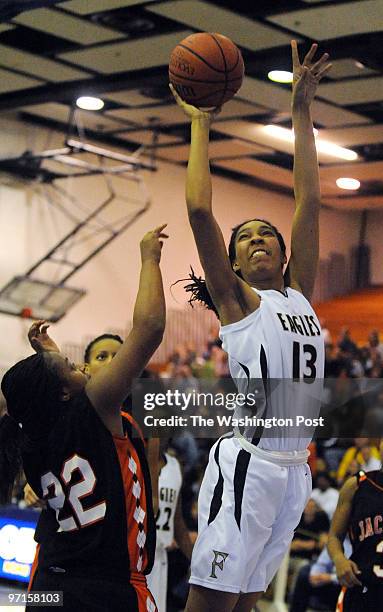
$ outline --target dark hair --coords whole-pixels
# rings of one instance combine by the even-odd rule
[[[39,444],[45,437],[54,421],[57,403],[61,402],[62,382],[51,359],[51,353],[40,353],[31,356],[17,363],[6,372],[1,383],[1,388],[7,403],[8,414],[2,417],[0,421],[0,504],[9,501],[15,479],[21,468],[21,453],[24,448],[29,450]],[[40,423],[37,436],[36,434],[36,422]]]
[[[191,297],[187,300],[191,307],[194,307],[194,302],[198,302],[204,306],[209,310],[213,311],[219,319],[218,312],[207,288],[206,280],[201,277],[197,277],[192,267],[190,267],[191,271],[188,278],[181,279],[175,282],[172,286],[178,283],[191,280],[192,282],[184,286],[184,288],[187,293],[191,293]]]
[[[245,224],[250,223],[256,221],[263,223],[271,228],[275,234],[280,246],[281,251],[284,256],[286,253],[286,246],[283,238],[281,234],[277,228],[268,221],[260,218],[255,218],[243,222],[239,224],[233,228],[229,244],[228,251],[229,259],[231,264],[233,265],[236,258],[235,242],[237,235],[240,230]],[[236,271],[236,274],[242,278],[240,271]]]
[[[10,502],[12,494],[13,484],[17,476],[19,476],[22,470],[21,453],[22,431],[17,422],[6,413],[0,420],[0,505],[6,504]]]
[[[330,486],[334,487],[335,485],[334,480],[328,472],[324,471],[319,471],[321,472],[317,472],[317,473],[314,480],[315,480],[315,484],[317,487],[318,480],[321,478],[323,478],[327,480]]]
[[[187,279],[181,279],[176,282],[182,282],[190,279],[192,282],[184,286],[186,292],[191,293],[188,303],[193,307],[193,302],[198,302],[203,305],[209,310],[212,310],[216,315],[219,318],[218,312],[214,304],[207,287],[206,282],[202,277],[197,277],[191,267],[191,272]],[[233,228],[229,244],[228,251],[229,259],[232,266],[233,266],[236,256],[235,240],[239,231],[244,225],[253,221],[258,221],[263,223],[271,228],[275,234],[280,246],[281,252],[284,256],[286,253],[286,246],[283,237],[276,227],[268,221],[263,219],[256,218],[242,222]],[[288,268],[285,274],[285,283],[289,285],[289,279]],[[242,277],[240,270],[234,271],[241,279]]]
[[[98,342],[105,339],[109,339],[114,340],[122,344],[123,344],[123,341],[119,335],[115,335],[110,333],[105,333],[93,339],[88,345],[85,350],[84,355],[84,361],[85,363],[89,363],[91,350],[92,350],[93,346]]]

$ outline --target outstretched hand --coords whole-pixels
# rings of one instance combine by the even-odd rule
[[[168,224],[163,224],[153,230],[146,233],[140,243],[141,255],[142,263],[146,260],[153,260],[159,263],[161,258],[161,252],[163,244],[163,239],[168,238],[168,235],[162,232]]]
[[[36,353],[45,352],[60,352],[60,350],[56,343],[50,337],[47,332],[49,325],[45,320],[38,320],[33,323],[30,328],[28,332],[28,339],[32,348],[34,349]]]
[[[300,62],[296,40],[291,40],[293,71],[293,88],[292,107],[305,106],[309,106],[314,98],[318,84],[323,77],[331,68],[332,64],[328,62],[329,54],[325,52],[318,61],[313,61],[318,45],[314,43],[304,58],[303,63]]]
[[[221,111],[221,107],[217,107],[212,109],[206,110],[202,110],[184,101],[179,95],[172,84],[169,84],[169,87],[178,105],[183,111],[190,119],[192,121],[198,119],[202,119],[207,121],[210,125],[215,118],[219,113]]]

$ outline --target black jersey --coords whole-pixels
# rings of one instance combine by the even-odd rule
[[[39,544],[38,568],[55,568],[97,574],[127,580],[133,572],[148,573],[152,568],[155,544],[155,525],[152,508],[150,478],[142,440],[137,435],[119,439],[112,436],[83,392],[79,397],[57,406],[54,424],[45,439],[26,447],[23,453],[23,465],[28,482],[39,497],[47,500],[47,509],[41,514],[35,537]],[[137,551],[133,547],[131,533],[140,533],[142,537],[137,538]],[[131,428],[130,423],[123,418],[125,432]]]
[[[361,471],[357,476],[358,486],[353,498],[349,526],[349,532],[353,550],[351,558],[358,566],[362,573],[360,579],[363,584],[376,584],[383,587],[383,470],[365,472]]]

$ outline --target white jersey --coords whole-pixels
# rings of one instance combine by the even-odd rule
[[[166,461],[160,472],[158,485],[159,489],[159,508],[156,520],[157,532],[157,536],[154,565],[152,571],[147,577],[147,581],[149,589],[156,601],[158,612],[166,612],[167,589],[168,577],[168,561],[166,548],[171,545],[174,539],[174,524],[175,514],[182,483],[182,475],[180,465],[177,459],[166,452],[164,456]]]
[[[159,508],[156,521],[157,531],[157,547],[165,548],[171,545],[174,539],[174,520],[178,499],[182,484],[182,475],[179,461],[174,457],[165,452],[166,463],[163,467],[159,476]]]
[[[315,425],[308,429],[297,428],[298,417],[314,418],[319,416],[324,372],[324,343],[319,322],[309,302],[301,293],[288,287],[284,291],[270,290],[255,290],[261,299],[259,308],[240,321],[221,327],[220,334],[224,350],[228,353],[231,377],[235,380],[239,392],[259,399],[253,404],[249,400],[245,406],[237,406],[233,415],[240,423],[239,432],[262,449],[278,451],[304,450],[310,442]],[[275,427],[276,419],[282,419],[278,422],[279,428]]]

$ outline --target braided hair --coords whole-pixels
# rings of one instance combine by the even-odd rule
[[[53,364],[49,353],[39,353],[31,356],[17,363],[6,372],[2,380],[1,389],[6,400],[8,413],[0,419],[0,504],[7,503],[10,499],[13,486],[15,479],[21,471],[22,463],[21,455],[23,450],[29,450],[35,446],[44,439],[54,421],[55,413],[54,407],[61,401],[62,389],[62,382]],[[40,426],[36,435],[36,421]]]
[[[184,288],[187,293],[191,293],[188,303],[193,307],[195,302],[199,303],[205,306],[208,310],[212,310],[216,315],[219,318],[218,312],[209,293],[205,279],[196,276],[193,269],[191,267],[191,272],[187,279],[181,279],[176,282],[183,282],[187,280],[192,280]],[[286,255],[286,246],[283,237],[277,228],[268,221],[263,219],[256,218],[242,222],[233,228],[229,244],[228,251],[229,259],[232,267],[236,258],[236,252],[235,243],[238,232],[244,225],[253,221],[261,222],[270,227],[274,232],[279,243],[282,255]],[[285,280],[285,284],[289,284],[289,280],[288,269],[284,276]],[[241,278],[242,278],[241,270],[234,270],[235,274]]]

